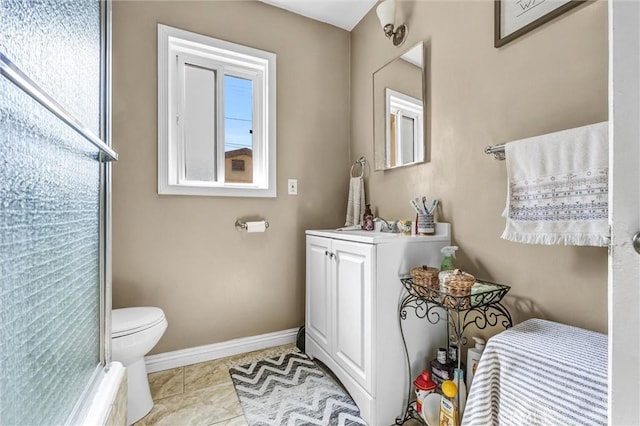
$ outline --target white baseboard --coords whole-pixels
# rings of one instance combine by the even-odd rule
[[[253,336],[240,338],[218,343],[191,348],[158,354],[152,355],[145,357],[146,368],[148,373],[151,373],[217,359],[286,344],[295,343],[298,328],[291,329]]]

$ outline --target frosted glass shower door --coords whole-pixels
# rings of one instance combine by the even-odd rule
[[[2,355],[2,376],[0,390],[0,424],[13,425],[64,424],[99,363],[99,303],[100,299],[99,236],[99,201],[100,177],[99,164],[88,149],[86,142],[4,78],[0,78],[0,233],[0,349]]]
[[[6,66],[0,80],[0,425],[59,425],[73,420],[71,416],[83,409],[79,405],[93,378],[101,368],[101,313],[104,272],[103,266],[104,242],[101,236],[103,227],[104,167],[99,148],[35,100],[6,73]],[[91,134],[101,136],[105,113],[103,94],[103,34],[100,2],[95,0],[63,0],[37,1],[0,0],[0,59],[11,62],[39,87],[46,96],[62,107]]]

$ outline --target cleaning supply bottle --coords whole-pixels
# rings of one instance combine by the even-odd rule
[[[455,257],[455,253],[458,249],[458,246],[446,246],[441,249],[441,253],[444,253],[444,258],[441,264],[440,271],[444,271],[456,269],[454,267],[453,260]]]
[[[461,419],[464,412],[465,407],[466,403],[467,393],[467,389],[465,384],[464,377],[463,369],[459,368],[455,368],[454,373],[454,382],[456,385],[458,390],[457,395],[455,399],[459,414]]]
[[[457,408],[455,402],[455,398],[458,392],[456,384],[452,381],[449,380],[442,383],[442,388],[443,398],[441,399],[439,420],[438,425],[441,426],[459,426],[459,417]]]
[[[486,344],[485,340],[479,337],[472,337],[475,342],[475,348],[469,348],[467,354],[467,373],[466,377],[467,381],[467,388],[470,389],[472,382],[474,376],[481,356]]]
[[[373,231],[374,229],[374,217],[371,210],[370,205],[371,204],[367,204],[365,212],[363,216],[363,221],[362,228],[366,231]]]
[[[438,280],[440,285],[444,285],[445,277],[451,274],[449,271],[455,270],[453,260],[455,257],[455,253],[458,248],[457,246],[446,246],[441,249],[441,253],[444,253],[444,258],[441,263],[440,267],[440,271],[438,275]]]

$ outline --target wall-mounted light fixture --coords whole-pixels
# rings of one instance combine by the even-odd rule
[[[376,12],[384,31],[385,35],[392,40],[394,46],[399,46],[404,42],[407,32],[407,28],[405,24],[403,24],[394,29],[396,9],[396,0],[384,0],[376,7]]]

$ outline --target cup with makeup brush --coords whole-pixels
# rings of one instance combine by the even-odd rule
[[[434,212],[438,203],[437,199],[428,200],[425,196],[421,197],[417,197],[411,200],[410,203],[416,212],[416,216],[415,227],[417,235],[427,235],[434,234],[435,232]]]
[[[429,235],[435,233],[435,225],[434,218],[433,214],[418,214],[416,218],[416,222],[417,234],[422,235]]]

